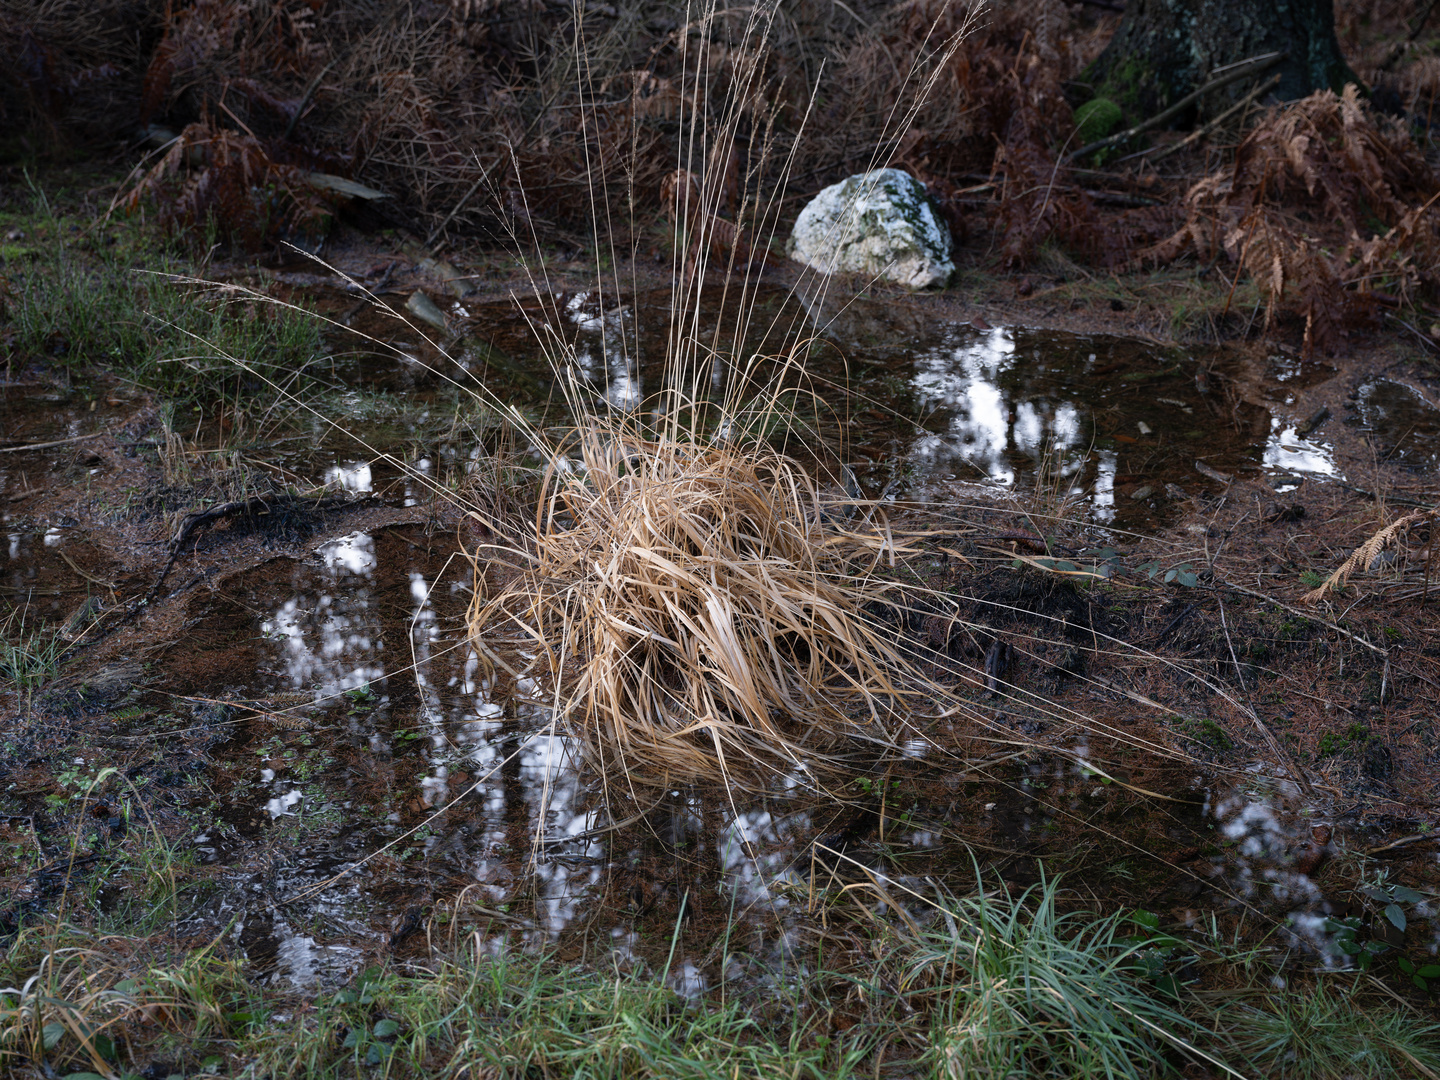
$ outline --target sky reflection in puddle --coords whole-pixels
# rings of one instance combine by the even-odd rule
[[[382,876],[366,866],[338,881],[312,902],[328,922],[372,927],[375,912],[366,894],[386,876],[426,880],[437,871],[473,882],[487,907],[521,904],[530,913],[526,941],[554,943],[581,922],[613,939],[622,950],[637,916],[634,908],[606,903],[609,875],[648,857],[646,836],[678,851],[709,844],[722,903],[767,932],[768,948],[785,952],[796,897],[805,894],[812,867],[804,853],[815,832],[835,826],[816,819],[804,803],[782,797],[737,807],[677,791],[635,832],[608,834],[603,799],[576,767],[575,746],[552,727],[550,711],[526,699],[497,701],[463,632],[469,567],[457,570],[438,547],[427,560],[416,544],[389,532],[350,534],[322,546],[286,587],[256,581],[273,596],[260,620],[274,676],[281,687],[317,695],[352,692],[326,714],[362,769],[394,776],[397,786],[390,797],[363,795],[343,769],[307,767],[307,740],[272,736],[251,774],[268,829],[286,829],[298,841],[268,891],[276,897],[303,892],[393,840],[414,850],[409,871],[392,866]],[[1053,817],[1038,796],[1087,800],[1102,788],[1081,783],[1070,768],[1029,777],[1036,791],[1002,796],[982,825],[987,842],[1042,843]],[[1261,796],[1214,800],[1214,815],[1271,851],[1278,823]],[[940,852],[945,846],[933,821],[894,830],[887,843],[898,851]],[[698,986],[681,957],[677,990]],[[679,863],[658,870],[665,881]]]
[[[1294,423],[1286,424],[1278,418],[1271,418],[1271,433],[1264,448],[1263,463],[1267,471],[1276,477],[1275,486],[1278,492],[1293,490],[1304,478],[1344,479],[1333,462],[1333,449],[1329,444],[1299,436]]]
[[[835,415],[800,416],[824,437],[844,436],[854,469],[869,493],[941,498],[944,483],[974,482],[1009,490],[1043,485],[1086,508],[1092,520],[1126,526],[1154,526],[1166,517],[1168,502],[1215,483],[1194,468],[1198,457],[1219,473],[1248,470],[1324,472],[1322,447],[1311,446],[1306,460],[1288,461],[1277,447],[1273,463],[1266,454],[1272,424],[1266,410],[1238,402],[1217,391],[1210,360],[1135,340],[1006,327],[985,330],[925,320],[899,306],[861,300],[839,305],[762,292],[747,340],[731,347],[717,316],[707,315],[688,331],[708,349],[713,342],[749,369],[753,357],[782,353],[785,333],[819,332],[830,344],[809,349],[799,376],[763,362],[750,369],[757,388],[778,377],[801,386],[802,411],[836,409]],[[627,408],[662,387],[666,315],[649,297],[602,313],[595,295],[582,292],[556,302],[570,328],[567,348],[577,380],[612,407]],[[737,372],[717,358],[706,381],[717,394]],[[855,396],[842,402],[829,388],[849,387]],[[1300,378],[1286,367],[1275,377]]]
[[[1246,404],[1228,392],[1225,372],[1250,361],[1119,338],[1012,327],[977,330],[969,324],[940,322],[904,302],[802,296],[766,286],[758,290],[742,332],[720,314],[722,291],[705,289],[699,309],[684,326],[672,326],[669,294],[643,294],[620,302],[592,291],[473,305],[465,333],[507,355],[502,366],[551,385],[556,372],[600,407],[630,411],[665,389],[667,342],[675,339],[709,365],[684,392],[717,397],[743,371],[762,398],[774,379],[800,390],[797,420],[808,441],[842,440],[867,494],[954,500],[946,485],[972,483],[1014,491],[1045,485],[1048,495],[1074,504],[1095,522],[1148,529],[1164,522],[1179,499],[1219,485],[1206,469],[1228,475],[1267,473],[1281,478],[1337,476],[1325,444],[1298,439],[1259,405]],[[1324,367],[1279,353],[1258,363],[1264,398],[1282,403],[1323,375]],[[326,479],[353,490],[370,490],[355,463],[335,462]],[[797,371],[783,372],[777,358],[793,353],[796,340],[807,340]]]
[[[1440,458],[1440,409],[1424,394],[1413,386],[1389,379],[1376,379],[1364,383],[1356,392],[1354,402],[1360,426],[1368,433],[1381,460],[1396,463],[1411,469],[1431,468]]]

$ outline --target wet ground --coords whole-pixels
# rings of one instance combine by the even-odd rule
[[[789,427],[788,450],[803,453],[820,444],[853,469],[867,497],[944,500],[948,483],[976,484],[998,492],[1051,488],[1055,497],[1084,504],[1090,520],[1125,528],[1153,528],[1173,520],[1190,492],[1216,493],[1233,477],[1272,478],[1280,488],[1311,476],[1337,476],[1332,446],[1317,429],[1286,417],[1298,394],[1334,375],[1334,367],[1281,352],[1245,360],[1223,350],[1164,347],[1136,339],[937,319],[923,310],[872,299],[836,300],[763,284],[740,303],[750,316],[738,341],[728,320],[713,314],[736,302],[717,287],[707,289],[701,318],[686,327],[671,326],[668,292],[643,292],[623,303],[595,291],[452,303],[446,330],[420,325],[447,346],[454,363],[414,333],[395,335],[396,319],[367,308],[347,320],[390,348],[374,359],[357,362],[359,387],[412,394],[428,378],[561,395],[570,379],[590,405],[629,409],[681,381],[687,398],[744,400],[732,422],[772,434]],[[697,342],[700,375],[676,381],[667,370],[665,342],[682,331]]]
[[[628,409],[663,388],[667,309],[654,294],[613,302],[583,289],[537,299],[456,302],[444,330],[407,327],[356,306],[353,292],[296,276],[279,283],[376,339],[333,333],[335,380],[320,416],[297,415],[288,433],[235,455],[178,452],[139,390],[7,383],[0,401],[1,602],[27,625],[49,627],[59,670],[5,695],[0,802],[6,929],[53,908],[68,877],[103,911],[135,901],[101,870],[140,831],[161,835],[195,865],[182,932],[203,940],[225,932],[257,968],[298,985],[340,981],[378,955],[405,955],[443,902],[466,924],[575,952],[606,948],[620,960],[662,961],[675,941],[675,988],[693,994],[726,978],[774,979],[838,882],[868,881],[877,897],[967,887],[976,864],[1017,884],[1035,881],[1042,861],[1081,887],[1201,928],[1211,916],[1299,946],[1308,964],[1347,964],[1324,920],[1354,914],[1383,931],[1352,889],[1364,874],[1436,888],[1437,726],[1424,710],[1436,650],[1423,621],[1405,624],[1403,649],[1364,649],[1272,603],[1226,612],[1200,579],[1224,549],[1271,552],[1294,589],[1299,544],[1327,571],[1349,550],[1344,529],[1307,542],[1316,518],[1363,522],[1349,490],[1425,477],[1440,447],[1434,388],[1415,367],[1365,373],[1276,350],[1189,350],[1125,338],[944,318],[906,301],[832,303],[768,287],[753,299],[749,336],[736,343],[715,315],[689,328],[709,359],[686,398],[720,400],[736,384],[786,407],[713,410],[707,423],[748,425],[801,452],[847,465],[865,496],[893,503],[895,515],[947,524],[922,568],[950,606],[898,628],[928,649],[933,672],[971,705],[970,719],[934,724],[904,758],[855,775],[837,802],[789,776],[753,803],[701,788],[607,797],[542,699],[492,693],[465,632],[476,569],[462,552],[462,507],[497,430],[493,411],[463,393],[474,381],[503,399],[524,393],[536,424],[561,424],[556,369],[593,400]],[[1011,562],[1017,522],[1120,585],[1084,594]],[[1410,921],[1406,949],[1434,953],[1437,927],[1428,908]],[[222,418],[198,416],[191,450],[220,449]],[[811,339],[802,376],[771,358],[799,336]],[[186,515],[242,502],[173,544]],[[257,506],[235,488],[240,474],[274,479]],[[990,692],[982,675],[995,653],[1014,694]],[[327,484],[326,493],[290,499],[279,483]],[[936,631],[936,617],[965,623],[966,634]],[[728,938],[736,914],[749,937]]]

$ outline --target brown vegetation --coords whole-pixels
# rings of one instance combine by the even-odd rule
[[[1139,258],[1168,262],[1189,251],[1208,261],[1225,254],[1255,278],[1268,302],[1267,327],[1279,306],[1287,302],[1305,321],[1305,346],[1332,349],[1343,330],[1371,318],[1377,304],[1411,303],[1418,289],[1440,283],[1440,233],[1430,210],[1437,193],[1437,176],[1398,123],[1374,115],[1351,85],[1341,97],[1325,90],[1290,106],[1272,109],[1237,147],[1233,164],[1202,179],[1185,196],[1186,223],[1172,237],[1141,252]]]
[[[251,134],[224,128],[207,119],[192,124],[169,142],[165,155],[130,188],[124,203],[134,213],[153,203],[162,225],[174,232],[202,237],[210,223],[226,233],[217,239],[235,242],[249,252],[271,248],[280,237],[295,239],[309,233],[319,233],[336,210],[336,198],[311,182],[311,169],[326,164],[298,147],[269,147]],[[307,163],[286,162],[285,157],[313,159]]]
[[[471,640],[495,668],[537,683],[585,749],[588,760],[624,785],[666,788],[703,780],[722,780],[737,788],[766,789],[779,771],[826,772],[824,757],[847,737],[890,745],[896,733],[906,663],[893,639],[863,615],[863,607],[891,589],[865,571],[885,547],[883,534],[838,528],[827,521],[839,508],[796,463],[761,447],[706,446],[686,438],[658,437],[614,426],[581,432],[573,461],[559,453],[546,475],[533,524],[516,529],[510,543],[480,551],[481,559],[517,560],[515,577],[492,594],[480,589],[471,614]],[[524,671],[511,667],[516,652],[534,657]]]
[[[12,5],[0,23],[0,39],[21,59],[2,101],[7,114],[71,136],[159,123],[183,135],[131,193],[131,206],[153,201],[165,222],[187,230],[213,216],[223,233],[254,249],[315,231],[344,201],[303,181],[309,169],[358,179],[391,195],[378,212],[427,241],[467,235],[524,247],[548,238],[638,254],[658,230],[683,230],[692,265],[702,245],[715,265],[747,267],[773,260],[768,249],[800,202],[822,186],[871,167],[899,165],[928,184],[958,240],[970,241],[980,264],[1022,271],[1049,249],[1105,270],[1180,259],[1223,260],[1254,279],[1267,305],[1266,328],[1282,315],[1299,321],[1307,348],[1335,349],[1347,330],[1373,320],[1377,309],[1415,303],[1435,287],[1438,244],[1430,201],[1440,184],[1412,135],[1430,129],[1440,79],[1418,14],[1391,0],[1339,4],[1337,28],[1357,70],[1376,87],[1374,106],[1353,91],[1240,112],[1174,157],[1163,177],[1141,150],[1100,173],[1064,160],[1076,148],[1071,105],[1084,90],[1072,81],[1105,45],[1115,18],[1077,4],[996,2],[983,10],[931,0],[689,10],[652,0],[617,8],[466,0],[430,7],[202,0],[183,7],[113,3],[75,13],[59,2]],[[675,206],[675,191],[694,187],[700,205]],[[140,28],[122,43],[120,26]]]

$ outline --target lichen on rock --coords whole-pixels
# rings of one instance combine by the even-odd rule
[[[823,190],[800,212],[786,250],[792,259],[826,273],[845,272],[880,276],[915,289],[945,285],[954,272],[952,239],[923,184],[899,169],[883,169],[853,176]]]

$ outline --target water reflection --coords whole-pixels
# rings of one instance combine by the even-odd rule
[[[1057,503],[1083,499],[1093,520],[1126,524],[1154,523],[1167,500],[1185,497],[1185,485],[1201,483],[1192,463],[1201,456],[1230,470],[1260,463],[1255,428],[1269,419],[1261,410],[1219,405],[1206,388],[1196,361],[1176,351],[1119,339],[1087,338],[1014,328],[980,331],[953,326],[928,342],[918,343],[909,362],[910,409],[922,430],[902,448],[899,469],[917,482],[950,475],[977,478],[1008,488],[1022,481]]]
[[[630,307],[621,306],[608,311],[601,311],[599,295],[581,291],[564,302],[565,315],[583,333],[573,349],[573,359],[582,381],[600,389],[604,401],[612,408],[630,412],[641,404],[643,392],[639,361],[640,355],[634,317]]]
[[[1232,388],[1257,383],[1266,400],[1288,401],[1330,369],[1279,353],[1254,365],[1221,352],[1199,353],[1135,340],[1013,327],[978,329],[968,323],[941,323],[917,304],[793,293],[765,286],[740,299],[717,288],[705,289],[678,338],[668,291],[617,299],[592,290],[475,306],[468,322],[473,340],[486,342],[495,363],[518,378],[553,382],[552,364],[582,397],[615,410],[632,411],[667,387],[666,352],[679,349],[704,369],[688,373],[683,395],[721,397],[744,382],[761,402],[783,387],[800,392],[778,398],[796,411],[794,430],[843,446],[866,492],[942,498],[944,483],[975,482],[1019,491],[1042,486],[1046,499],[1071,503],[1096,521],[1127,527],[1157,527],[1189,494],[1218,488],[1213,473],[1268,472],[1282,477],[1335,475],[1325,445],[1300,439]],[[371,491],[357,462],[332,467],[331,482]],[[761,428],[779,432],[766,407]]]
[[[1279,492],[1292,490],[1303,477],[1342,478],[1333,460],[1333,449],[1327,444],[1302,437],[1297,432],[1295,424],[1286,424],[1277,417],[1271,420],[1272,432],[1265,445],[1263,460],[1267,469],[1279,477],[1275,485]],[[1295,474],[1296,480],[1287,481],[1284,477]]]
[[[373,537],[358,532],[324,545],[318,552],[326,573],[320,584],[336,586],[344,579],[343,599],[328,588],[301,592],[288,598],[260,626],[265,639],[283,643],[282,655],[278,659],[293,689],[314,688],[323,698],[366,686],[384,677],[385,669],[378,656],[384,645],[380,615],[373,605],[368,581],[376,566]]]
[[[513,944],[545,948],[576,934],[606,942],[618,963],[654,963],[655,942],[679,934],[669,980],[680,995],[700,994],[724,977],[782,984],[806,954],[814,922],[809,900],[826,885],[811,854],[817,835],[843,825],[805,801],[803,777],[794,777],[769,799],[736,805],[721,793],[672,790],[641,824],[616,822],[638,808],[623,795],[602,790],[530,683],[492,683],[464,631],[472,573],[417,529],[353,533],[326,544],[287,581],[261,570],[244,579],[238,611],[259,611],[267,668],[280,687],[309,689],[328,722],[325,736],[261,732],[235,751],[247,783],[225,798],[246,801],[251,831],[238,837],[222,820],[196,840],[197,849],[233,880],[221,893],[244,927],[243,946],[279,978],[325,983],[349,958],[320,941],[361,942],[392,931],[400,909],[464,892],[483,918],[505,924]],[[909,911],[908,891],[933,896],[932,871],[953,872],[958,828],[981,849],[1045,854],[1069,814],[1090,817],[1114,793],[1068,759],[1027,764],[1000,785],[970,775],[950,777],[934,817],[885,827],[878,842],[860,836],[845,852],[861,866],[836,866],[840,880],[864,881],[867,871]],[[1312,947],[1326,949],[1322,897],[1295,864],[1294,850],[1312,824],[1291,787],[1258,774],[1210,797],[1204,821],[1216,828],[1224,845],[1196,879],[1217,892],[1195,903],[1212,911],[1239,903],[1270,912],[1283,903]],[[987,336],[951,343],[948,354],[913,358],[912,371],[943,375],[956,404],[936,404],[964,426],[965,378],[1002,384],[1024,356],[1021,338],[995,350]],[[995,463],[1035,438],[1075,435],[1055,422],[1068,398],[1036,396],[1032,412],[1006,407],[991,416]],[[706,910],[736,914],[736,948],[723,971],[696,943]],[[1111,498],[1127,484],[1124,448],[1093,451],[1077,439],[1069,443],[1077,457],[1088,453]],[[878,907],[882,893],[861,887],[846,896]],[[637,882],[661,899],[634,900]],[[324,697],[339,688],[355,691],[336,704]],[[963,855],[959,885],[973,870]]]
[[[326,469],[324,476],[324,484],[336,486],[347,492],[366,493],[373,491],[373,474],[371,464],[367,461],[340,462]]]
[[[1406,384],[1387,379],[1377,379],[1363,384],[1355,394],[1355,406],[1362,429],[1370,433],[1382,460],[1415,468],[1427,467],[1440,460],[1440,410],[1420,391]]]
[[[934,348],[916,355],[912,379],[916,403],[928,419],[942,413],[944,432],[919,437],[911,448],[908,462],[928,473],[975,470],[1002,484],[1012,484],[1016,476],[1009,455],[1016,450],[1036,460],[1047,443],[1066,458],[1089,436],[1073,403],[1039,395],[1024,401],[1002,388],[1014,372],[1017,348],[1011,331],[997,328],[979,339]],[[933,430],[937,422],[929,419],[928,426]]]
[[[1314,462],[1264,456],[1272,426],[1267,412],[1217,393],[1210,359],[1135,340],[1084,336],[1016,327],[976,330],[968,324],[942,324],[902,305],[856,300],[843,303],[762,291],[740,337],[712,311],[705,310],[692,328],[694,341],[715,342],[716,353],[705,352],[713,395],[744,379],[760,394],[777,380],[799,386],[800,419],[823,437],[843,434],[856,472],[867,488],[923,497],[939,483],[959,480],[1010,488],[1044,487],[1047,499],[1079,502],[1094,520],[1129,526],[1155,526],[1187,489],[1215,484],[1196,471],[1194,461],[1203,456],[1209,468],[1230,474],[1246,469],[1323,471]],[[572,327],[576,377],[615,408],[638,405],[644,387],[661,387],[669,311],[657,297],[602,311],[596,294],[579,293],[559,304]],[[816,334],[796,370],[757,357],[789,355],[788,342]],[[643,353],[636,341],[653,343]]]

